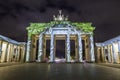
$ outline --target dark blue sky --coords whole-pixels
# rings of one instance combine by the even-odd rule
[[[92,22],[93,24],[96,28],[94,35],[95,41],[97,42],[101,42],[117,36],[120,34],[120,0],[0,0],[0,34],[9,37],[18,41],[26,41],[27,39],[27,34],[26,27],[30,25],[28,24],[31,22],[48,22],[52,20],[52,16],[53,14],[57,14],[59,9],[62,9],[64,14],[67,15],[69,15],[69,19],[70,21],[83,22]]]

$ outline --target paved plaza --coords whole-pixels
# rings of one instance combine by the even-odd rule
[[[0,80],[120,80],[120,68],[117,68],[105,66],[102,64],[96,64],[82,63],[84,64],[80,63],[58,63],[60,64],[56,63],[26,63],[22,64],[17,64],[9,66],[1,67],[0,68]]]

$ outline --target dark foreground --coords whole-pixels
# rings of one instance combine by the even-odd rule
[[[64,63],[56,64],[38,63],[27,63],[23,64],[15,65],[12,66],[0,67],[0,80],[120,80],[120,69],[118,68],[108,67],[95,64],[87,64],[89,63],[81,64],[77,64],[79,63],[73,64],[68,64]]]

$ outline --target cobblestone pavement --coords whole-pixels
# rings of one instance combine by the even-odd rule
[[[24,64],[13,65],[13,66],[0,67],[0,80],[120,80],[120,69],[118,68],[108,67],[100,64],[96,64],[82,63],[84,64],[80,63],[71,63],[73,64],[61,63],[57,64],[53,63],[26,63]]]
[[[3,67],[16,65],[22,64],[24,63],[14,62],[11,62],[7,63],[0,63],[0,67]]]
[[[118,68],[120,69],[120,64],[107,63],[97,63],[98,65],[105,66],[109,67]]]

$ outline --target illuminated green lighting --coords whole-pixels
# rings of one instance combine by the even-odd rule
[[[53,25],[62,24],[68,24],[72,26],[76,27],[77,30],[81,30],[81,31],[93,33],[94,29],[95,31],[95,27],[93,27],[91,23],[76,23],[78,22],[74,23],[73,23],[69,21],[52,21],[49,23],[31,23],[29,27],[27,27],[28,32],[28,36],[31,37],[31,35],[36,34],[38,34],[44,31],[48,28],[55,26]]]

